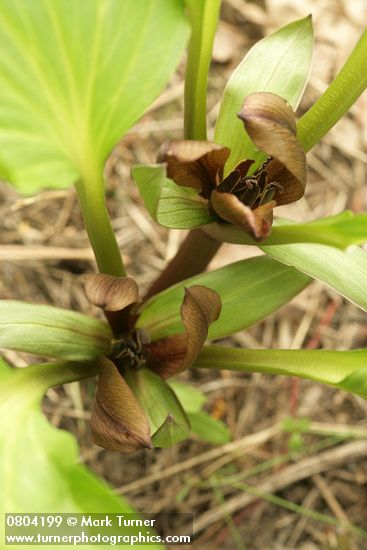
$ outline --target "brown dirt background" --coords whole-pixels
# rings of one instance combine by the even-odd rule
[[[141,512],[194,512],[197,529],[194,549],[336,549],[351,550],[367,548],[367,403],[358,397],[304,380],[298,382],[290,378],[222,372],[212,373],[194,371],[182,376],[208,395],[207,412],[228,424],[234,442],[217,448],[192,438],[169,450],[157,450],[126,456],[100,449],[89,442],[88,421],[93,395],[93,383],[73,384],[49,391],[43,407],[52,424],[74,432],[81,445],[81,460],[129,498]],[[93,313],[84,296],[79,275],[95,269],[74,191],[46,191],[32,198],[23,198],[4,185],[0,185],[0,297],[42,303]],[[367,21],[367,3],[363,0],[267,0],[255,2],[224,0],[210,77],[208,107],[209,126],[213,129],[224,84],[252,43],[288,22],[312,12],[316,43],[312,74],[298,113],[302,114],[326,88],[354,46]],[[182,137],[183,62],[169,85],[139,123],[128,133],[112,154],[107,166],[109,206],[116,234],[129,272],[145,288],[175,253],[185,233],[162,229],[149,219],[129,175],[131,164],[154,162],[157,149],[163,141]],[[367,135],[367,97],[365,93],[331,132],[308,154],[309,182],[305,198],[290,207],[278,208],[278,214],[305,221],[349,208],[356,212],[366,211]],[[366,317],[362,311],[316,281],[281,310],[249,330],[233,335],[233,344],[248,347],[353,349],[367,345]],[[215,268],[258,253],[253,247],[224,245],[210,267]],[[282,422],[289,417],[310,420],[304,433],[285,431]],[[24,366],[28,359],[24,354],[6,351],[3,355],[16,366]],[[331,523],[323,517],[310,517],[310,511],[331,516]],[[366,530],[358,534],[353,526]],[[180,532],[180,519],[175,527]]]

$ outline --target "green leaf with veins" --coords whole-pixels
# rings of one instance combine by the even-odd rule
[[[227,146],[231,149],[231,155],[225,166],[225,174],[229,173],[240,160],[247,158],[257,160],[257,165],[265,159],[265,155],[257,150],[243,128],[243,124],[237,117],[245,97],[254,92],[272,92],[286,99],[295,110],[302,96],[310,71],[313,47],[313,37],[312,22],[310,16],[287,25],[261,40],[254,45],[232,75],[225,89],[215,130],[214,142]]]
[[[227,443],[230,439],[230,433],[227,427],[222,421],[215,418],[201,409],[208,398],[199,389],[176,379],[170,379],[167,383],[174,391],[187,415],[191,428],[191,433],[195,435],[201,440],[206,441],[215,445],[219,445]]]
[[[179,186],[166,176],[165,165],[144,165],[140,166],[135,166],[132,170],[133,177],[138,187],[140,194],[149,213],[154,220],[163,226],[175,229],[184,229],[198,227],[212,222],[215,219],[209,215],[208,208],[204,200],[200,198],[196,190],[188,187],[183,187]]]
[[[210,326],[208,337],[212,339],[221,338],[248,327],[261,320],[285,304],[309,284],[311,279],[295,269],[284,266],[266,256],[263,256],[237,262],[216,270],[187,279],[156,295],[143,305],[141,309],[141,314],[137,322],[138,327],[146,329],[153,340],[183,331],[183,327],[180,314],[180,306],[184,293],[184,288],[197,284],[206,286],[217,292],[221,298],[222,304],[222,310],[219,319]]]
[[[356,394],[367,399],[367,349],[347,351],[311,350],[295,350],[281,349],[259,350],[232,348],[220,346],[205,346],[199,356],[193,367],[200,368],[232,370],[242,372],[256,372],[268,374],[277,374],[300,377],[327,384]]]
[[[171,387],[156,374],[148,369],[141,369],[139,370],[127,370],[124,376],[128,384],[144,410],[150,424],[152,436],[152,442],[155,447],[169,448],[188,437],[190,432],[190,425],[184,410]]]
[[[10,513],[117,513],[124,514],[136,512],[125,499],[116,495],[103,480],[99,478],[78,462],[78,451],[77,444],[73,436],[65,431],[57,429],[50,424],[40,410],[41,399],[48,387],[76,379],[95,374],[97,368],[80,364],[58,363],[31,366],[23,369],[11,369],[0,359],[0,415],[3,420],[0,426],[0,458],[1,514]],[[145,545],[144,548],[163,549],[160,545]],[[127,534],[138,534],[133,532],[134,528],[130,527]],[[94,546],[86,544],[85,549],[92,550]],[[50,549],[55,547],[47,545],[43,548]],[[24,546],[12,546],[20,550]],[[101,548],[111,548],[104,544]]]
[[[201,410],[207,399],[203,392],[189,384],[183,382],[174,378],[167,380],[167,383],[172,389],[176,395],[185,411],[188,413],[195,413],[201,411]]]
[[[98,181],[108,154],[123,135],[145,111],[164,86],[179,61],[188,33],[182,0],[169,0],[162,9],[161,0],[28,0],[0,0],[0,105],[0,174],[25,194],[34,193],[46,187],[61,188],[69,186],[79,179]]]
[[[43,305],[37,305],[7,300],[0,300],[0,347],[50,357],[66,360],[84,361],[93,359],[102,355],[108,355],[111,349],[112,332],[106,323],[79,313],[64,309]]]
[[[214,445],[223,445],[231,440],[231,438],[229,430],[225,423],[220,420],[213,417],[209,414],[203,411],[193,413],[188,413],[188,417],[191,425],[191,432],[201,440],[206,441]]]
[[[311,243],[309,244],[288,244],[280,246],[261,246],[262,250],[274,259],[298,270],[322,282],[367,312],[367,252],[356,246],[350,247],[345,252],[332,247]]]

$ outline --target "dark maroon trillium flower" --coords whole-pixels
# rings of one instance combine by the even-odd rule
[[[185,295],[181,307],[181,316],[185,331],[151,343],[145,331],[134,326],[137,318],[136,307],[139,303],[139,291],[135,281],[127,277],[115,277],[103,274],[85,276],[85,291],[89,301],[104,310],[107,316],[111,316],[123,313],[124,325],[121,332],[117,331],[114,340],[110,357],[101,359],[101,371],[99,377],[95,402],[90,423],[93,441],[102,447],[127,453],[133,452],[144,447],[151,448],[151,436],[149,424],[142,406],[125,380],[124,375],[130,369],[149,368],[164,379],[184,371],[193,364],[207,337],[209,325],[219,317],[221,306],[220,298],[216,292],[204,286],[195,285],[185,289]]]
[[[296,122],[294,112],[286,100],[272,93],[254,93],[247,97],[238,116],[243,121],[246,131],[257,147],[267,154],[268,158],[253,174],[247,174],[254,161],[249,159],[241,161],[227,176],[223,178],[225,164],[230,155],[230,149],[209,141],[183,141],[169,142],[163,145],[158,157],[158,161],[167,163],[167,176],[180,186],[191,187],[198,190],[200,196],[207,201],[210,214],[243,229],[256,239],[260,239],[269,235],[273,219],[273,207],[296,201],[303,196],[306,182],[306,160],[304,151],[296,136]]]

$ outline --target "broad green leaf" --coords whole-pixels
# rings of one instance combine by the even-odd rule
[[[230,434],[228,429],[223,422],[214,418],[207,413],[201,410],[207,398],[202,392],[193,386],[171,378],[168,383],[175,393],[186,413],[191,427],[191,433],[195,435],[202,440],[214,444],[224,444],[230,440]]]
[[[201,411],[202,408],[207,399],[205,395],[198,389],[189,384],[183,382],[173,378],[167,381],[168,384],[172,389],[176,395],[182,406],[187,413],[195,413]]]
[[[237,117],[245,97],[254,92],[272,92],[288,100],[292,107],[296,109],[304,90],[310,70],[313,46],[313,35],[311,18],[307,17],[287,25],[255,44],[235,71],[226,86],[217,122],[214,141],[219,144],[227,146],[232,150],[231,155],[226,164],[226,173],[230,172],[234,165],[239,161],[246,158],[254,159],[259,162],[265,158],[261,152],[256,151],[255,147],[245,132],[242,123]]]
[[[144,112],[164,86],[179,61],[188,33],[182,0],[171,0],[162,7],[161,0],[0,0],[0,162],[1,174],[23,193],[30,194],[46,187],[67,187],[80,178],[91,181],[102,174],[104,163],[115,144]]]
[[[62,371],[65,370],[65,380],[70,369],[84,369],[83,365],[39,365],[21,369],[10,369],[4,362],[0,360],[0,415],[3,420],[0,426],[0,475],[1,497],[0,510],[2,517],[5,512],[24,513],[131,513],[136,512],[125,499],[117,496],[104,481],[93,474],[83,465],[77,462],[78,458],[77,444],[73,436],[65,431],[57,429],[50,424],[41,412],[40,403],[43,395],[48,386],[54,384],[57,378],[63,379]],[[160,545],[147,545],[143,548],[163,549]],[[50,373],[54,368],[59,371],[56,377]],[[85,545],[86,550],[91,550],[96,547],[90,545]],[[51,549],[55,547],[46,545],[41,548]],[[11,546],[22,550],[23,546]],[[104,544],[101,548],[111,548]]]
[[[322,282],[363,309],[367,311],[367,252],[356,246],[351,247],[345,251],[338,250],[332,247],[309,243],[311,244],[290,244],[279,246],[267,246],[261,247],[269,256],[289,266],[293,266],[302,272]]]
[[[209,214],[207,206],[194,189],[177,185],[165,175],[165,169],[164,165],[154,165],[150,166],[137,166],[133,168],[132,173],[146,208],[153,219],[163,226],[175,229],[193,228],[210,223],[214,219]]]
[[[59,359],[80,361],[93,359],[102,355],[108,355],[110,351],[112,334],[107,324],[96,319],[69,310],[43,305],[37,305],[7,300],[0,300],[0,347]]]
[[[191,432],[196,435],[200,439],[215,445],[222,445],[229,442],[231,438],[230,433],[226,425],[221,421],[212,417],[208,413],[201,411],[202,412],[188,413],[188,417],[191,425]]]
[[[188,437],[190,432],[190,426],[185,413],[172,388],[157,375],[148,369],[141,369],[134,371],[131,370],[125,373],[125,378],[134,394],[138,399],[146,414],[151,428],[153,446],[168,448]]]
[[[362,214],[356,215],[349,211],[334,216],[322,218],[303,224],[297,224],[284,219],[276,219],[270,236],[261,242],[261,246],[270,246],[297,243],[317,243],[344,249],[353,244],[361,244],[367,241],[367,214]],[[219,240],[236,244],[242,244],[259,246],[259,242],[251,238],[249,234],[230,224],[219,223],[215,223],[205,228],[208,233]]]
[[[355,393],[367,399],[367,349],[348,351],[309,350],[290,350],[286,349],[262,350],[243,349],[218,346],[205,346],[199,356],[193,367],[200,368],[232,370],[243,372],[256,372],[270,374],[277,374],[300,377],[320,382]]]
[[[209,327],[209,339],[221,338],[250,326],[262,319],[286,303],[310,283],[311,279],[294,269],[283,266],[267,257],[263,256],[237,262],[214,271],[193,277],[175,285],[155,296],[142,306],[142,311],[137,323],[138,326],[147,330],[153,340],[183,331],[180,313],[180,307],[184,293],[184,288],[196,284],[207,286],[217,292],[221,298],[222,304],[222,310],[219,319]]]

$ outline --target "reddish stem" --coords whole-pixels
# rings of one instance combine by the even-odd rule
[[[148,299],[154,295],[183,280],[198,274],[204,271],[220,247],[222,243],[210,236],[200,229],[195,229],[190,231],[177,253],[146,293],[144,300]]]
[[[320,344],[322,336],[322,329],[330,325],[333,318],[339,306],[339,303],[333,300],[328,305],[323,316],[320,321],[313,336],[309,341],[307,345],[307,349],[317,349]]]

